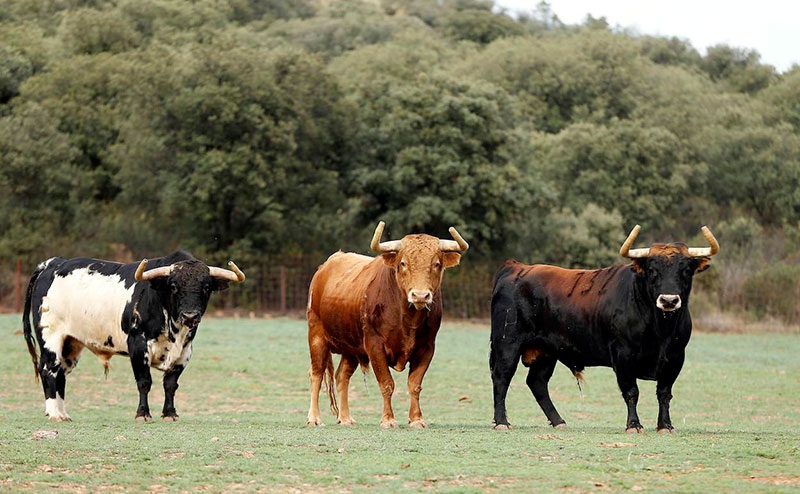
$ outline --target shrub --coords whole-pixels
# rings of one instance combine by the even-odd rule
[[[780,261],[771,264],[764,268],[752,274],[747,280],[744,287],[744,303],[746,308],[760,318],[767,316],[776,317],[790,324],[800,323],[800,275],[800,263],[789,263]]]

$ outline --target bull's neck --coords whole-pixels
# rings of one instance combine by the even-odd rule
[[[401,315],[404,327],[415,330],[425,325],[431,313],[435,306],[436,302],[432,302],[430,310],[426,308],[421,309],[417,309],[413,306],[409,306],[408,304],[402,304],[401,309]]]

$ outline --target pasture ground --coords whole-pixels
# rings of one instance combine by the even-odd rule
[[[655,434],[655,383],[641,382],[640,415],[647,431],[640,435],[625,435],[625,410],[610,369],[588,368],[581,398],[572,375],[560,365],[550,385],[553,399],[570,428],[552,430],[524,384],[525,369],[520,367],[509,394],[508,406],[513,430],[492,431],[492,399],[488,363],[488,327],[446,321],[438,339],[436,356],[423,384],[422,409],[430,428],[417,431],[407,428],[406,372],[394,374],[398,384],[394,403],[400,429],[380,430],[380,395],[371,372],[364,380],[358,372],[351,383],[351,408],[358,425],[348,428],[335,425],[335,418],[325,411],[326,428],[305,427],[308,404],[308,356],[305,321],[290,319],[205,319],[200,327],[191,364],[182,378],[176,401],[180,422],[135,424],[137,394],[128,359],[115,356],[107,379],[93,355],[87,352],[67,382],[67,410],[74,422],[53,424],[43,417],[43,397],[22,338],[20,315],[2,315],[0,325],[0,491],[37,492],[47,488],[68,492],[611,492],[630,491],[659,492],[796,492],[800,487],[800,334],[695,334],[689,347],[686,367],[675,386],[672,413],[676,435]],[[155,416],[162,406],[161,374],[155,371],[151,407]]]

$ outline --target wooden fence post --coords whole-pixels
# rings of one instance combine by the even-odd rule
[[[15,288],[15,307],[17,312],[22,312],[22,274],[21,259],[18,258],[16,265]]]
[[[280,312],[285,314],[287,310],[287,270],[285,266],[281,265],[279,268],[280,297]]]

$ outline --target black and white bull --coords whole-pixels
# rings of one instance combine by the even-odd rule
[[[496,429],[508,429],[505,401],[510,382],[520,361],[529,368],[526,383],[552,426],[561,427],[566,425],[551,401],[547,385],[559,360],[580,379],[583,368],[590,366],[613,367],[627,409],[627,432],[642,432],[636,408],[639,394],[637,379],[655,380],[659,408],[657,426],[658,432],[671,432],[673,428],[669,413],[673,385],[681,370],[693,326],[688,306],[693,276],[709,267],[709,258],[719,251],[719,243],[705,226],[702,230],[710,248],[689,248],[683,243],[656,243],[649,248],[629,249],[640,231],[637,224],[620,249],[620,254],[631,259],[633,263],[592,270],[565,269],[546,265],[527,265],[511,261],[506,263],[496,276],[491,309],[491,342],[490,365],[494,397],[494,420]]]
[[[149,367],[154,367],[164,372],[163,383],[165,395],[162,417],[167,421],[177,420],[174,398],[180,376],[192,356],[192,343],[212,292],[226,289],[229,282],[243,282],[246,275],[232,262],[228,262],[231,270],[207,266],[185,251],[178,251],[168,256],[129,264],[86,258],[67,259],[55,257],[39,264],[32,275],[27,290],[23,319],[24,334],[38,380],[41,376],[45,399],[45,411],[50,420],[61,421],[71,420],[64,407],[66,377],[76,365],[81,352],[85,347],[97,355],[108,373],[108,360],[115,355],[129,356],[139,393],[139,403],[136,413],[136,421],[152,421],[148,401],[152,380]],[[30,320],[31,312],[41,359],[37,353]]]

